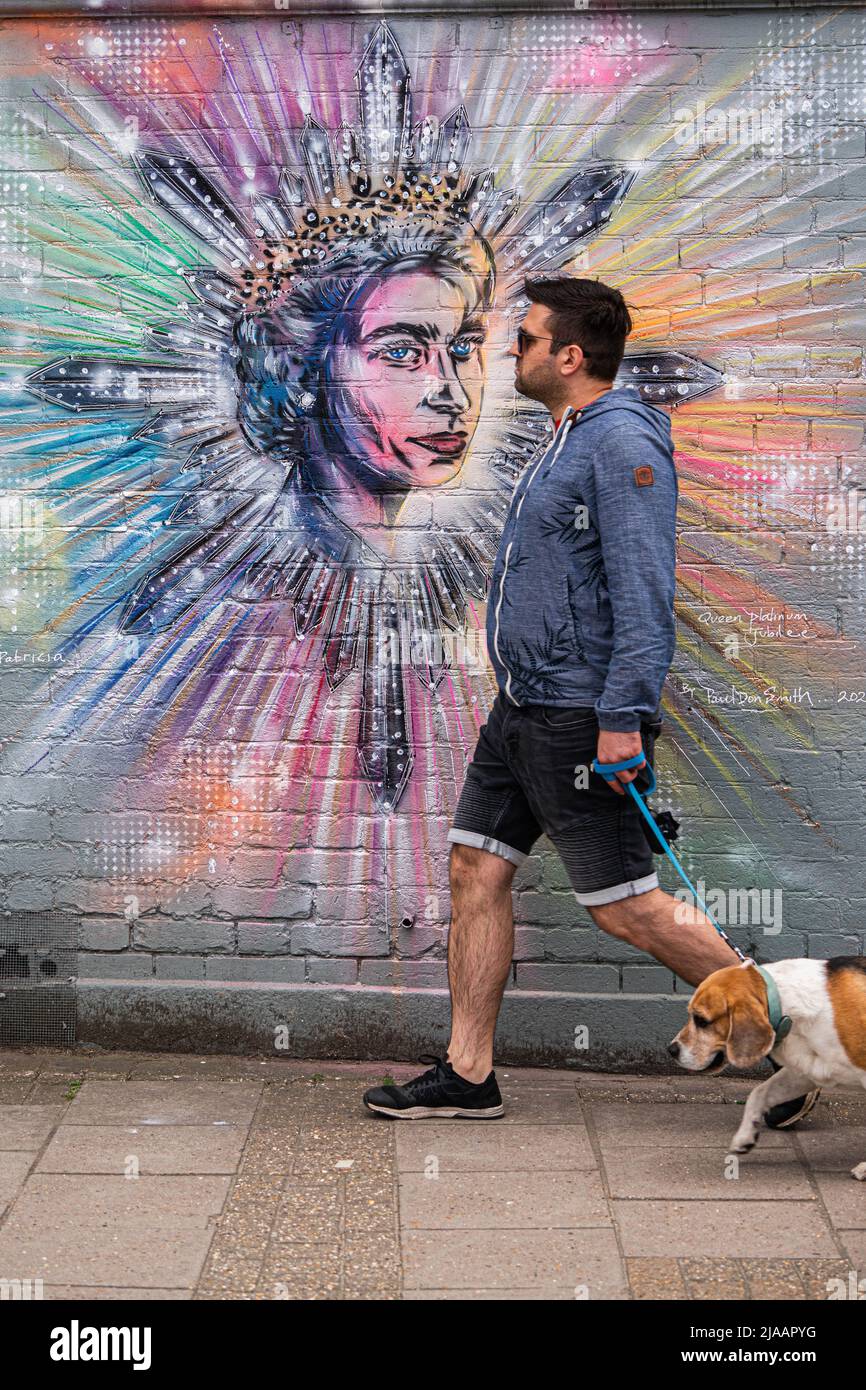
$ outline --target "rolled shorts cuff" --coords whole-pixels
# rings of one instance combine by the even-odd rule
[[[458,843],[485,850],[503,857],[516,865],[520,865],[527,858],[527,854],[503,842],[478,832],[465,830],[457,828],[450,828],[447,835],[447,840],[452,843]]]
[[[575,893],[578,902],[584,906],[593,906],[607,904],[631,896],[641,894],[659,886],[658,874],[654,870],[652,873],[637,879],[592,892]]]

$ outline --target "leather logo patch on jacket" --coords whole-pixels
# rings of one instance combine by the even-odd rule
[[[648,486],[654,483],[653,467],[649,465],[642,465],[633,469],[635,480],[638,486]]]

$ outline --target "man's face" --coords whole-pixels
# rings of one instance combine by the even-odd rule
[[[362,299],[344,334],[350,340],[337,343],[329,352],[329,374],[337,389],[333,394],[337,421],[352,453],[362,461],[365,473],[381,480],[386,487],[432,487],[448,481],[459,473],[479,420],[483,392],[485,327],[474,281],[469,275],[453,280],[423,270],[392,274],[375,284]]]
[[[515,361],[515,386],[518,392],[545,405],[552,406],[562,393],[563,379],[558,367],[558,357],[551,352],[552,331],[548,311],[540,304],[532,303],[520,326],[527,338],[523,353],[519,355],[516,340],[508,351]]]

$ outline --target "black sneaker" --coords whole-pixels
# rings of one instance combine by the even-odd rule
[[[815,1089],[803,1095],[771,1107],[764,1116],[764,1124],[771,1129],[783,1129],[792,1127],[808,1114],[814,1107],[820,1095],[820,1089]],[[767,1057],[774,1072],[778,1072],[781,1068],[772,1058]]]
[[[494,1070],[482,1083],[472,1083],[459,1076],[448,1061],[435,1055],[422,1054],[418,1060],[436,1063],[432,1069],[402,1085],[390,1085],[372,1088],[364,1093],[363,1102],[369,1110],[390,1118],[450,1118],[491,1119],[504,1115],[504,1109]]]

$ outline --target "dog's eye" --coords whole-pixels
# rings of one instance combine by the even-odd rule
[[[701,1015],[693,1014],[692,1016],[695,1026],[699,1028],[705,1028],[709,1026],[710,1022],[711,1021]]]

